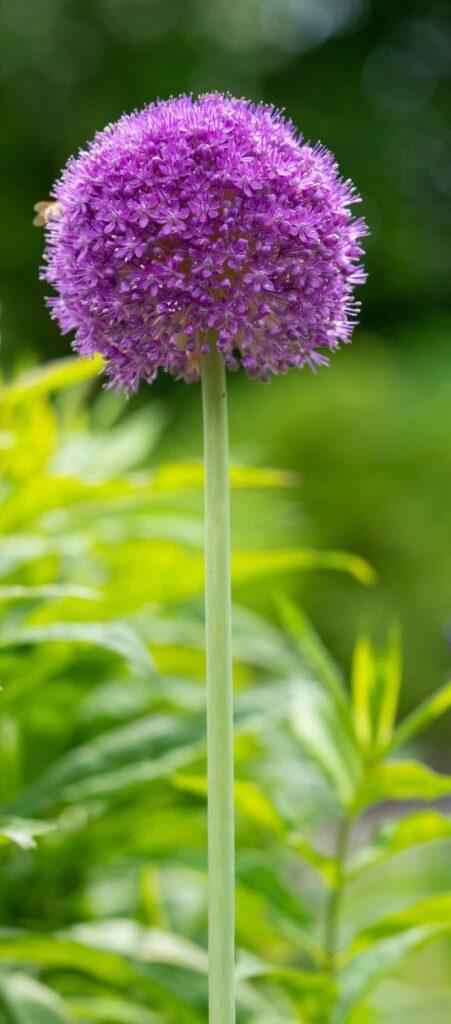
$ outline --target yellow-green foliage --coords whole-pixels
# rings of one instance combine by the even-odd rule
[[[165,418],[153,405],[124,417],[121,401],[94,392],[95,365],[69,359],[21,377],[1,393],[0,628],[0,837],[1,841],[0,1022],[14,1024],[199,1024],[206,1021],[206,801],[203,657],[202,465],[194,462],[159,463],[152,454]],[[379,874],[417,848],[450,839],[451,825],[442,808],[416,805],[451,794],[450,779],[415,760],[415,737],[451,705],[451,687],[447,685],[402,722],[396,725],[401,669],[399,639],[393,630],[384,651],[375,652],[367,636],[357,642],[350,688],[302,612],[281,595],[276,600],[279,628],[237,605],[235,611],[238,1008],[240,1024],[348,1024],[379,1019],[371,995],[378,982],[421,946],[450,932],[450,899],[440,889],[394,893]],[[245,550],[238,546],[233,565],[235,586],[253,582],[280,590],[286,572],[319,568],[345,571],[363,585],[373,581],[370,567],[355,555],[293,548]],[[234,465],[231,476],[237,508],[246,491],[270,493],[273,504],[293,480],[279,471]],[[416,802],[408,813],[373,811],[406,800]],[[358,897],[377,880],[377,905]]]

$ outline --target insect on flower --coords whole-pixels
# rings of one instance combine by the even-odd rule
[[[57,201],[45,200],[36,203],[33,208],[36,214],[32,224],[37,227],[46,227],[50,220],[57,219],[61,213],[61,204]]]

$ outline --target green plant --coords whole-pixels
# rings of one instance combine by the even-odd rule
[[[235,650],[243,677],[236,703],[236,801],[238,816],[238,933],[241,952],[238,968],[239,1021],[318,1024],[390,1020],[371,1012],[371,992],[415,950],[451,932],[450,895],[440,890],[412,903],[413,892],[377,891],[383,912],[366,911],[362,922],[343,903],[352,890],[413,848],[450,838],[450,818],[437,807],[397,816],[377,812],[366,837],[361,834],[360,817],[373,807],[401,801],[435,800],[451,792],[451,780],[416,761],[394,759],[393,754],[451,706],[451,685],[445,686],[399,726],[394,723],[400,679],[399,643],[393,635],[387,650],[376,656],[366,638],[356,645],[351,699],[332,660],[300,610],[280,599],[283,632],[238,607],[235,612]],[[18,797],[17,810],[58,811],[59,830],[43,839],[37,854],[39,879],[50,879],[57,902],[47,910],[50,928],[4,929],[0,934],[0,959],[39,972],[40,982],[7,972],[4,983],[12,1006],[24,999],[51,1006],[57,1021],[204,1021],[206,1009],[206,960],[203,946],[205,903],[205,756],[199,713],[204,701],[197,685],[172,674],[143,689],[140,676],[128,680],[128,706],[122,704],[125,680],[94,684],[77,719],[90,726],[91,737],[56,760],[39,779]],[[187,655],[203,648],[200,617],[186,611],[155,618],[152,628],[153,650],[178,639]],[[325,821],[335,824],[336,839],[317,845]],[[63,875],[67,869],[79,873],[74,889]],[[314,769],[307,786],[302,783],[309,765]],[[59,1001],[47,991],[49,981],[59,994]],[[81,910],[84,924],[72,923]],[[179,909],[188,888],[190,901]],[[141,1001],[155,1007],[150,1016]],[[311,879],[320,879],[324,896]]]
[[[206,1013],[206,795],[203,666],[201,467],[196,463],[168,463],[142,468],[162,422],[160,409],[115,420],[121,404],[102,394],[84,401],[96,366],[67,360],[23,376],[4,389],[2,405],[3,504],[0,513],[1,676],[0,752],[2,864],[0,876],[0,1022],[51,1024],[74,1021],[110,1024],[202,1024]],[[427,885],[412,867],[407,889],[402,884],[407,855],[450,837],[450,820],[435,801],[451,793],[450,779],[417,761],[396,758],[398,747],[415,743],[421,730],[449,708],[451,688],[446,686],[398,725],[394,725],[400,682],[400,647],[394,633],[386,650],[376,655],[366,637],[357,642],[350,694],[338,669],[302,613],[284,597],[277,601],[282,630],[235,604],[236,737],[238,1014],[244,1024],[354,1024],[389,1021],[392,1004],[419,1014],[424,994],[399,985],[401,965],[417,949],[450,931],[449,881],[439,865]],[[278,579],[282,573],[307,567],[340,568],[369,583],[371,571],[356,557],[301,549],[237,551],[234,562],[235,582]],[[280,502],[292,479],[277,471],[235,466],[232,475],[237,513],[246,516],[246,489]],[[435,1024],[446,1020],[449,1006],[439,987],[431,999]],[[379,982],[395,972],[397,986],[378,1004]],[[413,811],[395,817],[392,808],[397,802],[414,801]],[[366,905],[372,886],[380,906]]]
[[[153,1005],[166,1021],[202,1020],[206,1004],[205,937],[205,755],[203,673],[203,620],[195,598],[203,587],[201,511],[202,468],[197,462],[143,466],[162,426],[160,409],[144,410],[120,419],[122,403],[102,394],[83,400],[98,365],[69,359],[25,374],[3,389],[1,408],[3,503],[0,515],[0,597],[3,613],[0,634],[0,669],[6,685],[1,697],[0,744],[3,840],[24,848],[12,857],[6,845],[0,889],[3,920],[14,925],[2,933],[1,956],[5,963],[27,966],[41,979],[5,972],[2,1000],[8,1019],[32,1012],[57,1019],[70,1011],[81,1020],[144,1020],[142,1003]],[[254,705],[250,684],[287,661],[284,643],[266,626],[236,610],[236,676],[242,695],[237,704],[237,764],[245,769],[259,743],[258,734],[276,709],[260,706],[260,691]],[[355,556],[301,549],[245,551],[235,551],[232,573],[237,584],[307,568],[341,569],[367,584],[373,577],[367,565]],[[251,776],[237,781],[237,801],[243,817],[264,836],[279,823],[279,815]],[[231,476],[239,515],[240,495],[271,490],[273,506],[292,478],[278,471],[233,466]],[[158,894],[178,868],[200,900],[197,915],[183,914]],[[241,985],[239,1013],[266,1012],[267,1000],[250,983]],[[258,873],[241,885],[247,899],[268,899],[265,877],[259,883]],[[47,981],[66,998],[64,1006],[41,985]],[[103,910],[97,906],[99,884],[109,896]],[[39,833],[46,833],[33,855],[28,851]]]
[[[289,843],[318,872],[329,893],[324,910],[324,930],[317,953],[318,965],[326,981],[331,982],[329,1009],[325,1009],[322,995],[312,1018],[342,1024],[370,1020],[367,996],[381,978],[392,972],[406,955],[437,937],[451,934],[451,900],[449,892],[440,892],[413,904],[391,911],[350,934],[343,934],[343,903],[348,890],[366,874],[401,853],[428,842],[451,838],[451,818],[438,807],[394,816],[390,807],[396,801],[436,801],[451,793],[451,777],[438,774],[418,760],[396,757],[398,750],[413,741],[424,729],[451,708],[451,682],[445,685],[396,726],[395,722],[401,682],[401,651],[396,631],[391,634],[386,650],[376,653],[367,637],[360,637],[355,648],[350,695],[343,687],[339,673],[299,610],[286,601],[281,601],[281,616],[286,630],[314,670],[322,688],[308,685],[295,697],[291,720],[294,733],[333,793],[338,811],[333,849],[325,856],[301,836],[288,836]],[[382,804],[368,838],[362,838],[361,817]]]

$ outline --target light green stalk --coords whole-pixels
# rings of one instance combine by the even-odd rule
[[[344,812],[338,826],[335,855],[336,865],[336,876],[331,893],[326,916],[326,937],[325,946],[329,968],[333,975],[335,971],[335,963],[342,905],[346,882],[346,862],[352,819],[348,812]]]
[[[212,345],[210,353],[202,359],[202,380],[204,431],[205,491],[206,627],[207,687],[208,805],[209,867],[209,1024],[235,1024],[234,906],[234,807],[233,784],[233,695],[231,627],[230,526],[230,511],[226,375],[225,366],[216,346]]]

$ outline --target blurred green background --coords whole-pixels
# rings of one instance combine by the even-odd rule
[[[361,293],[363,312],[353,345],[333,360],[330,371],[294,373],[267,386],[249,383],[241,374],[231,380],[231,430],[234,455],[298,471],[300,484],[280,519],[272,524],[273,543],[340,547],[368,557],[379,575],[379,585],[364,595],[354,583],[317,575],[290,583],[339,659],[347,662],[357,625],[368,624],[378,634],[394,616],[401,622],[406,654],[406,703],[411,704],[443,678],[449,658],[451,550],[451,349],[449,343],[450,202],[449,53],[451,26],[448,3],[353,0],[14,0],[0,3],[2,148],[0,171],[3,201],[1,242],[2,358],[5,375],[32,362],[66,354],[69,345],[50,321],[43,303],[45,290],[37,277],[44,237],[31,226],[33,202],[44,198],[69,155],[122,111],[180,91],[223,89],[283,106],[308,139],[319,139],[336,153],[344,173],[358,184],[371,233],[367,248],[368,283]],[[143,391],[131,408],[145,401],[162,401],[166,421],[160,452],[166,457],[200,454],[199,391],[161,378],[149,394]],[[251,532],[256,548],[267,527],[256,508]],[[241,595],[268,612],[271,593]]]

